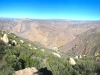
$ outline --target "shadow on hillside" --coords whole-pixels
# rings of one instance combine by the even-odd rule
[[[42,73],[44,75],[53,75],[51,71],[47,69],[47,67],[43,68],[41,68],[37,71],[39,72],[36,72],[37,74]]]

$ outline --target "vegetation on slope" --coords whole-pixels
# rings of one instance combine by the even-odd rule
[[[49,50],[43,46],[38,43],[33,43],[29,41],[16,36],[17,35],[11,34],[13,33],[8,34],[8,33],[9,32],[5,32],[3,33],[7,33],[8,35],[8,38],[12,40],[16,40],[18,43],[18,45],[14,46],[10,46],[9,44],[5,44],[1,39],[0,42],[0,75],[13,75],[15,71],[29,67],[36,67],[38,69],[45,67],[47,67],[51,72],[52,70],[53,75],[80,75],[78,74],[85,75],[94,75],[94,73],[100,74],[100,55],[96,56],[86,56],[82,58],[78,59],[75,59],[76,63],[77,64],[73,66],[68,63],[68,58],[70,58],[66,55],[61,55],[61,58],[57,57],[51,53],[55,51]],[[0,37],[4,36],[2,34],[0,30]],[[20,40],[24,40],[24,43],[21,43]],[[31,44],[31,46],[28,45]],[[43,50],[44,48],[44,52]],[[98,60],[97,58],[98,56]],[[14,37],[15,36],[17,37]]]

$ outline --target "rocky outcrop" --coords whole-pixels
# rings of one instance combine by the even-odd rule
[[[15,47],[18,43],[14,40],[12,42],[13,47],[14,45]]]
[[[8,36],[7,38],[7,34],[4,34],[2,38],[1,39],[3,42],[7,44],[9,41]]]
[[[80,57],[76,56],[75,55],[75,59],[78,59]]]
[[[69,59],[69,64],[74,65],[76,64],[75,60],[72,58]]]
[[[35,67],[30,67],[32,68],[26,68],[22,70],[17,71],[16,70],[15,75],[53,75],[51,71],[46,68],[48,67],[42,68],[41,67],[38,71]]]
[[[53,55],[57,56],[57,57],[61,58],[61,56],[57,53],[53,52]]]
[[[19,41],[22,43],[24,43],[24,41],[22,40]]]
[[[95,56],[98,56],[100,54],[96,53],[95,52]]]
[[[32,68],[26,68],[22,70],[17,71],[16,70],[15,75],[36,75],[35,72],[39,71],[34,67],[30,67]],[[38,73],[37,75],[39,75]]]
[[[80,56],[79,54],[79,58],[82,58],[81,54]]]

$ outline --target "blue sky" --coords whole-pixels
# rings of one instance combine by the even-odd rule
[[[100,0],[0,0],[0,17],[9,18],[25,18],[40,19],[65,19],[80,20],[100,20]]]

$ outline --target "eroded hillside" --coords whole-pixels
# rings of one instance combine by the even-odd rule
[[[44,46],[37,42],[32,42],[30,41],[17,36],[15,34],[7,32],[7,31],[2,30],[1,32],[0,30],[0,75],[97,75],[95,74],[99,75],[100,73],[100,54],[98,53],[94,56],[86,55],[74,56],[65,55],[56,51],[45,48]],[[99,29],[95,31],[99,32]]]
[[[66,44],[67,43],[68,43],[76,38],[76,36],[90,29],[92,29],[98,27],[100,24],[100,22],[98,21],[90,22],[92,21],[74,21],[58,20],[39,20],[23,19],[16,19],[8,20],[2,19],[4,20],[0,20],[0,28],[6,30],[7,30],[20,36],[24,38],[28,39],[32,41],[37,41],[44,45],[45,46],[51,49],[56,49]]]
[[[61,52],[65,52],[71,54],[77,55],[81,54],[82,55],[86,54],[95,55],[95,53],[100,53],[100,27],[96,28],[89,30],[86,32],[78,36],[76,36],[78,37],[69,43],[65,45],[61,48],[60,49]]]

